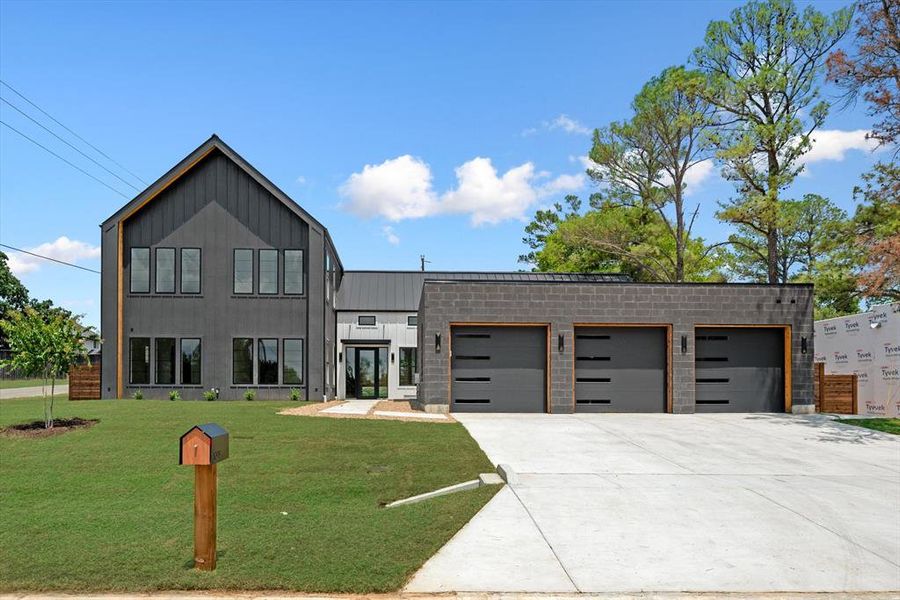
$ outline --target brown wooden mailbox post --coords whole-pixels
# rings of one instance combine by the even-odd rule
[[[195,426],[180,437],[179,465],[195,465],[194,532],[194,567],[203,570],[214,570],[216,565],[217,475],[217,463],[229,457],[229,436],[227,431],[215,422]]]

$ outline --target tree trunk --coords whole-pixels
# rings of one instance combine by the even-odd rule
[[[676,216],[676,259],[675,282],[684,282],[685,278],[684,273],[684,261],[685,245],[683,203],[681,196],[681,182],[679,181],[676,186],[675,210]]]
[[[779,283],[778,270],[778,251],[777,247],[778,235],[777,229],[773,228],[767,232],[767,249],[768,283],[773,284]]]
[[[778,202],[778,181],[780,170],[777,153],[773,148],[767,151],[768,165],[768,188],[766,198],[766,206],[763,215],[768,220],[767,227],[767,261],[768,283],[773,284],[778,283],[778,264],[779,260],[778,241]],[[768,109],[768,99],[766,105]]]
[[[52,428],[54,424],[53,413],[55,393],[55,374],[51,374],[51,393],[49,403],[49,408],[48,412],[49,424],[48,428]]]

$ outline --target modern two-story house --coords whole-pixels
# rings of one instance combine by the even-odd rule
[[[362,398],[409,399],[427,411],[588,412],[812,411],[812,286],[798,285],[634,283],[620,274],[346,271],[326,227],[214,135],[102,224],[102,397],[166,398],[173,389],[189,400],[215,389],[220,399],[239,399],[250,389],[260,398],[287,399],[294,389],[305,399]]]

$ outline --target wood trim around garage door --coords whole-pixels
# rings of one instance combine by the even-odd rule
[[[673,325],[664,323],[586,323],[578,322],[573,324],[572,357],[572,402],[573,414],[576,409],[576,383],[575,370],[576,366],[575,343],[575,329],[592,327],[599,328],[657,328],[666,330],[666,413],[673,413]]]
[[[447,373],[448,377],[448,411],[452,411],[452,333],[454,327],[542,327],[546,328],[546,358],[545,369],[546,379],[545,402],[545,414],[551,413],[551,363],[550,359],[551,351],[550,343],[551,337],[551,323],[525,322],[526,323],[505,322],[458,322],[454,321],[449,323],[449,327],[447,339],[448,359],[448,369]]]
[[[789,324],[701,324],[697,323],[694,326],[696,340],[696,328],[720,328],[743,329],[759,328],[772,329],[781,329],[783,332],[783,341],[784,345],[783,352],[784,386],[784,409],[786,413],[792,413],[792,326]]]

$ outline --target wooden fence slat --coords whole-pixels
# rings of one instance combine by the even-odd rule
[[[858,376],[854,374],[845,375],[833,374],[824,374],[824,363],[816,363],[814,371],[814,393],[818,412],[842,414],[856,414],[858,407]]]
[[[100,399],[101,382],[100,379],[100,364],[92,365],[76,365],[71,367],[69,373],[69,400],[83,400]]]

